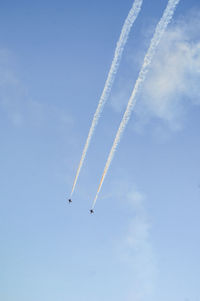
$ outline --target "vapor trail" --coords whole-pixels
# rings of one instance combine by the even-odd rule
[[[143,0],[135,0],[131,9],[130,10],[128,15],[122,28],[122,30],[118,41],[116,47],[113,60],[110,68],[104,88],[99,101],[98,106],[94,115],[90,129],[88,135],[82,154],[73,185],[71,193],[71,197],[72,196],[80,173],[84,160],[86,156],[89,145],[95,129],[99,119],[104,106],[107,100],[113,84],[119,65],[125,45],[127,41],[131,28],[137,17],[140,11],[142,6]]]
[[[143,64],[136,82],[127,106],[126,110],[124,114],[118,130],[113,144],[107,160],[101,180],[94,200],[93,202],[92,209],[94,209],[96,202],[104,180],[109,168],[113,158],[116,150],[124,131],[127,124],[130,118],[133,109],[136,103],[136,98],[137,94],[143,83],[149,70],[150,65],[154,56],[155,52],[164,33],[173,16],[176,7],[181,0],[169,0],[166,8],[164,12],[162,17],[156,27],[155,32],[152,39],[148,50],[145,56]]]

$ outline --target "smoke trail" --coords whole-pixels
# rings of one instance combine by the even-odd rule
[[[118,130],[112,147],[107,160],[97,193],[93,202],[92,209],[94,209],[96,202],[104,180],[113,158],[118,145],[121,139],[122,135],[129,120],[133,109],[136,103],[136,98],[137,94],[143,83],[149,70],[150,65],[154,56],[155,52],[164,33],[173,16],[176,7],[181,0],[169,0],[166,8],[163,15],[158,24],[148,50],[145,56],[144,61],[137,80],[133,90],[123,117]]]
[[[115,51],[113,60],[108,74],[106,82],[95,113],[92,122],[88,135],[83,151],[79,165],[76,174],[71,193],[71,197],[73,193],[80,173],[84,160],[86,156],[89,145],[95,129],[99,119],[104,106],[108,98],[110,92],[119,66],[123,51],[129,35],[131,28],[137,17],[140,11],[142,6],[143,0],[135,0],[122,28],[122,29]]]

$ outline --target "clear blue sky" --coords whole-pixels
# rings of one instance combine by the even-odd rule
[[[157,52],[143,89],[138,96],[138,102],[107,176],[96,206],[94,216],[89,216],[89,210],[97,189],[107,156],[157,22],[161,16],[168,0],[144,0],[143,8],[130,34],[112,92],[96,131],[79,179],[71,207],[67,202],[88,130],[102,90],[122,25],[132,4],[133,0],[71,1],[2,1],[0,12],[0,155],[1,160],[0,177],[0,300],[5,301],[115,301],[200,301],[199,275],[200,265],[199,259],[200,247],[199,231],[200,193],[200,141],[199,137],[200,121],[200,92],[199,88],[200,72],[200,5],[198,0],[181,1]]]

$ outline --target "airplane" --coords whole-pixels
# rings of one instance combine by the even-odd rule
[[[91,208],[90,213],[93,214],[94,212],[93,208],[92,210]]]
[[[72,203],[72,200],[70,199],[67,201],[70,203]]]

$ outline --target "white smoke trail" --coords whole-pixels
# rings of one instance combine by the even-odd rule
[[[90,129],[88,135],[83,151],[79,165],[76,174],[71,193],[71,197],[73,193],[80,173],[84,160],[86,156],[89,145],[95,129],[99,119],[104,106],[108,98],[110,92],[119,66],[123,51],[129,35],[131,28],[137,17],[138,16],[142,6],[143,0],[135,0],[122,28],[122,29],[115,51],[113,60],[108,75],[102,94],[99,101],[98,106],[94,115]]]
[[[136,103],[136,98],[137,94],[143,83],[149,70],[150,65],[154,56],[155,52],[164,33],[173,16],[176,7],[181,0],[169,0],[166,8],[163,15],[158,24],[155,30],[155,32],[150,44],[149,48],[145,56],[144,61],[137,80],[133,90],[127,106],[126,110],[124,114],[118,130],[113,144],[107,160],[97,193],[93,202],[92,209],[94,209],[96,202],[104,180],[113,158],[118,145],[121,139],[122,135],[129,120],[133,109]]]

